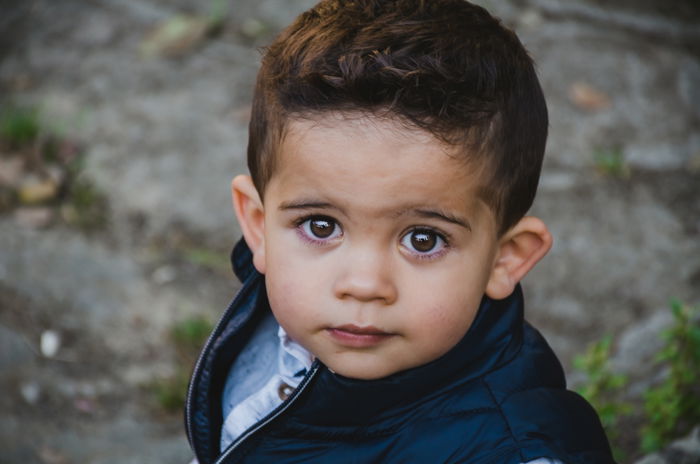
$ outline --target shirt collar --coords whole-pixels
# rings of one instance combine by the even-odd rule
[[[278,361],[278,370],[281,377],[287,384],[294,385],[303,377],[311,366],[314,359],[312,354],[299,344],[290,338],[284,329],[280,326],[277,333],[280,341],[280,345]]]

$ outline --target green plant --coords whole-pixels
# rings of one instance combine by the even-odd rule
[[[663,332],[664,346],[656,357],[656,372],[665,372],[664,380],[645,392],[643,400],[643,414],[636,414],[631,418],[632,407],[624,401],[623,391],[627,383],[625,376],[612,373],[609,365],[613,337],[608,336],[590,345],[584,354],[576,357],[573,365],[585,375],[586,379],[578,390],[597,410],[613,447],[617,459],[621,460],[622,448],[635,454],[637,439],[641,440],[641,451],[647,453],[660,449],[673,439],[683,435],[700,422],[700,307],[693,307],[674,300],[671,305],[674,321],[671,327]],[[635,426],[630,431],[620,422],[624,419]],[[622,438],[621,431],[627,436]]]
[[[668,376],[657,386],[648,390],[645,395],[644,404],[647,422],[642,429],[642,449],[646,452],[657,450],[674,438],[690,430],[692,426],[700,423],[700,309],[683,304],[678,301],[672,301],[671,306],[674,318],[674,324],[663,333],[664,347],[657,357],[657,364],[668,369]]]
[[[99,190],[94,182],[83,176],[76,176],[74,180],[68,184],[65,199],[65,203],[62,209],[62,214],[64,219],[68,223],[87,231],[100,228],[106,224],[108,219],[108,202],[106,196]]]
[[[626,178],[630,176],[630,170],[629,166],[626,162],[623,154],[620,149],[599,149],[594,152],[594,161],[596,169],[597,170],[604,175],[613,177]]]
[[[182,369],[178,369],[172,376],[155,380],[149,387],[159,407],[166,412],[171,413],[175,413],[182,410],[185,401],[189,377],[187,373]]]
[[[199,316],[195,316],[183,320],[172,327],[170,336],[175,345],[177,351],[181,356],[193,359],[198,353],[200,349],[213,327],[211,322],[206,318]]]
[[[28,145],[34,141],[40,134],[41,128],[38,111],[33,108],[23,108],[11,106],[0,113],[0,138],[13,149],[17,149]]]
[[[199,316],[193,316],[178,322],[170,328],[169,337],[174,346],[177,360],[175,371],[171,376],[155,380],[149,386],[157,404],[167,412],[174,412],[181,411],[185,400],[190,373],[199,352],[207,337],[213,328],[212,323],[206,318]]]
[[[610,367],[610,362],[612,343],[612,336],[608,335],[600,340],[589,345],[585,353],[576,357],[573,365],[586,376],[585,382],[578,388],[578,392],[592,404],[599,414],[603,426],[611,442],[615,443],[619,435],[619,424],[622,417],[631,413],[632,407],[622,399],[623,389],[627,383],[626,376],[613,373]],[[616,457],[620,459],[621,450],[613,446]]]
[[[208,17],[212,25],[218,26],[222,25],[225,20],[228,13],[228,3],[224,0],[210,0],[209,4],[209,8]]]
[[[22,205],[39,205],[58,208],[62,219],[67,223],[88,232],[106,225],[108,217],[108,201],[106,195],[85,174],[85,154],[82,144],[77,140],[67,135],[60,135],[68,129],[66,121],[62,130],[57,127],[57,121],[48,121],[41,117],[38,109],[10,104],[0,112],[0,155],[12,158],[20,158],[20,167],[14,175],[16,179],[11,186],[0,189],[0,211],[5,212]]]

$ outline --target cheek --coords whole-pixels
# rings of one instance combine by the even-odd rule
[[[308,249],[308,245],[300,245],[298,236],[294,230],[284,230],[272,236],[267,247],[267,266],[266,281],[268,288],[268,293],[274,293],[281,301],[290,300],[297,306],[303,303],[313,301],[321,292],[329,269],[325,268],[313,252]]]
[[[266,286],[270,305],[277,319],[284,324],[296,324],[308,318],[309,312],[318,306],[315,302],[318,297],[318,291],[315,287],[315,279],[309,278],[307,270],[304,266],[294,265],[300,260],[287,260],[268,263],[268,271],[266,275]]]
[[[431,361],[445,354],[461,341],[471,325],[472,319],[469,315],[469,311],[465,308],[458,312],[455,307],[433,306],[429,314],[412,322],[415,331],[411,332],[414,351],[422,363]]]
[[[268,296],[272,309],[290,308],[291,311],[295,306],[303,305],[303,289],[294,281],[286,277],[284,272],[269,271],[266,277],[266,284]]]
[[[421,323],[424,331],[434,334],[440,334],[439,338],[455,342],[461,339],[471,325],[476,310],[464,304],[452,305],[446,307],[439,307],[434,309],[427,320],[425,318]]]
[[[449,284],[441,286],[430,292],[424,292],[413,301],[417,303],[415,317],[410,324],[424,334],[429,334],[429,339],[444,340],[446,344],[459,342],[471,325],[478,309],[483,295],[483,289],[479,282],[470,282],[463,278],[454,281],[448,278],[443,283],[449,282]],[[431,308],[426,311],[421,310],[421,308]],[[465,275],[463,272],[458,275]]]

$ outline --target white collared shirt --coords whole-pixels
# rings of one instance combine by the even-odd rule
[[[252,339],[234,363],[224,390],[223,401],[223,415],[225,419],[222,429],[220,446],[222,451],[247,429],[262,419],[283,402],[297,386],[312,364],[313,356],[306,350],[288,336],[282,327],[278,327],[276,340],[269,336],[271,323],[277,324],[272,317],[263,322],[263,330],[257,330]],[[277,363],[273,362],[276,355]]]

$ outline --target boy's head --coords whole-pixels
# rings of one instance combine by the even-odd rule
[[[239,176],[233,182],[234,205],[257,269],[266,276],[266,287],[273,314],[289,334],[332,369],[345,376],[368,379],[379,378],[432,361],[452,348],[469,329],[484,293],[494,298],[505,298],[551,246],[551,237],[541,220],[524,216],[535,195],[546,135],[546,108],[531,62],[518,39],[483,10],[461,0],[326,1],[299,17],[268,49],[258,79],[250,128],[249,165],[253,177]]]
[[[327,112],[353,113],[397,121],[408,128],[422,130],[455,147],[454,155],[481,172],[479,194],[493,210],[499,222],[499,233],[505,232],[521,218],[531,206],[537,187],[547,134],[547,111],[543,95],[530,58],[515,34],[504,27],[484,9],[461,0],[329,0],[304,13],[277,38],[264,55],[254,95],[248,151],[248,165],[256,187],[262,196],[278,162],[279,147],[291,120],[323,118]]]

